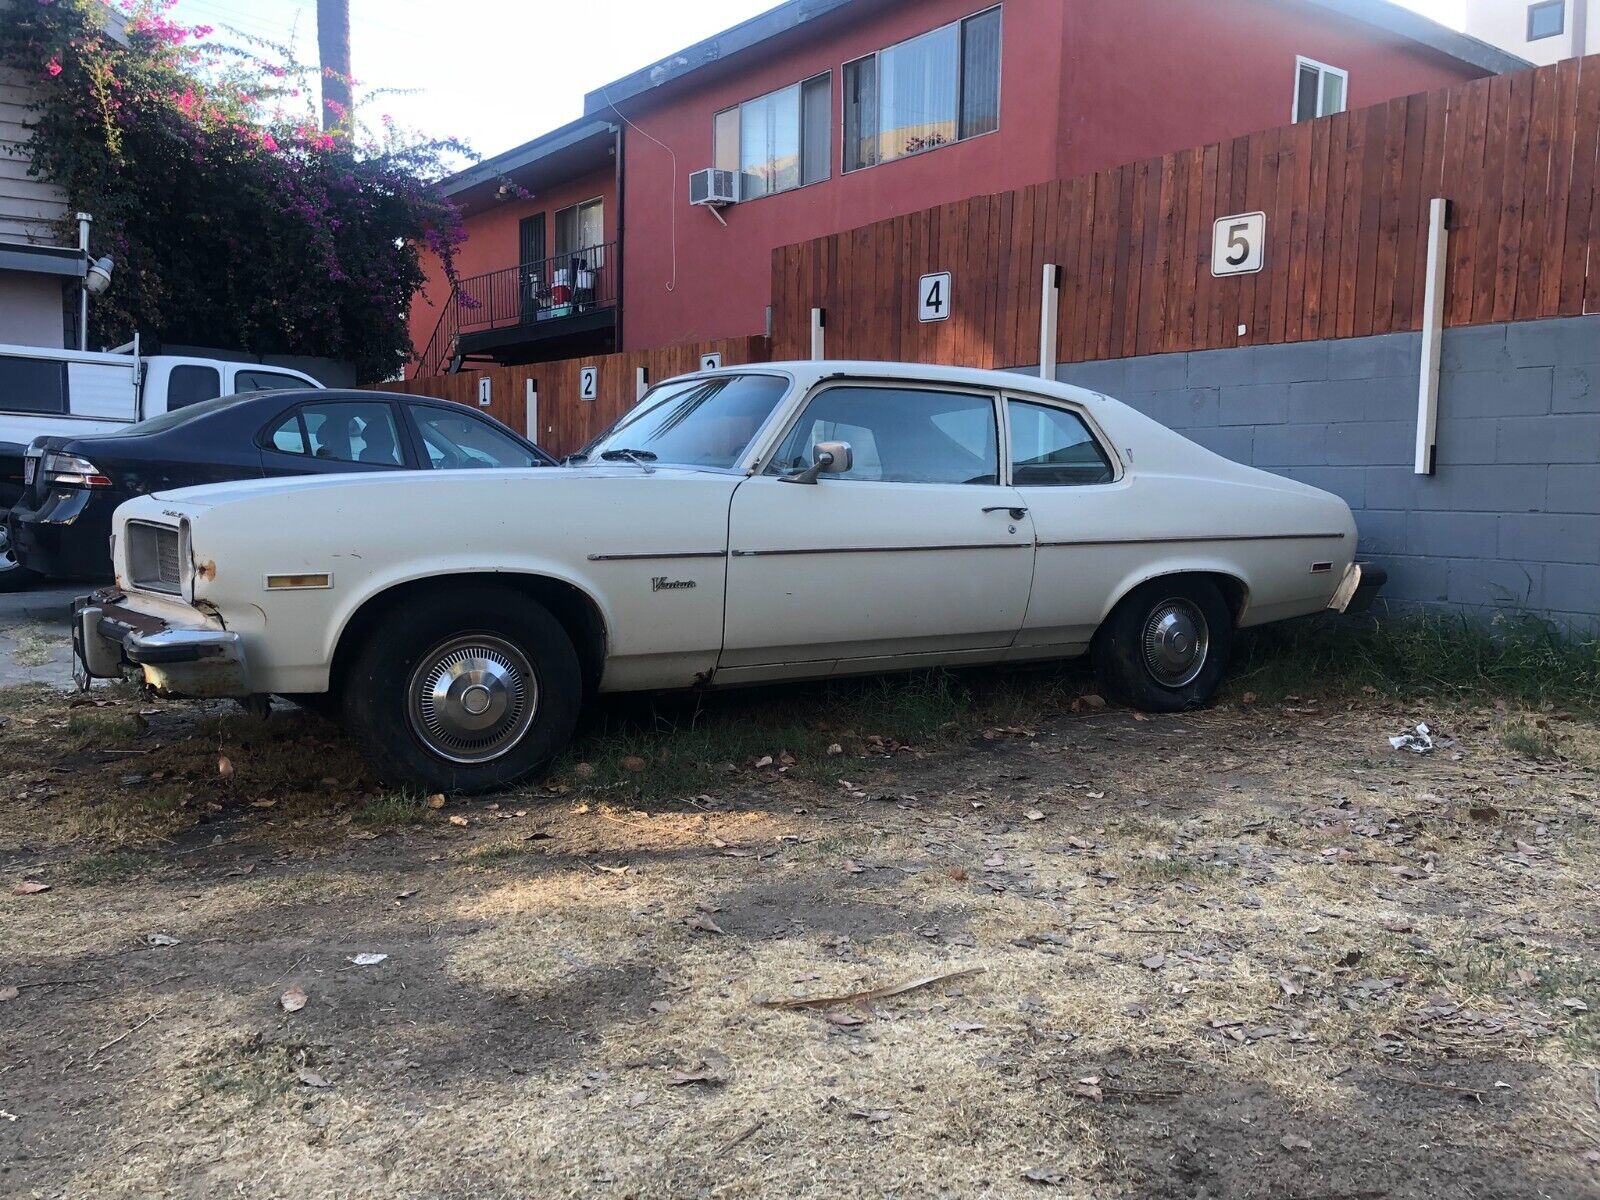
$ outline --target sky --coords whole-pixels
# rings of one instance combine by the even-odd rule
[[[376,88],[411,90],[376,100],[368,119],[389,112],[401,124],[430,135],[464,139],[483,157],[501,152],[581,115],[583,94],[774,6],[775,0],[351,0],[352,73],[359,83]],[[296,45],[300,61],[316,60],[315,0],[178,0],[176,15],[186,23],[235,28],[253,36]],[[1399,0],[1433,18],[1459,28],[1464,0]]]

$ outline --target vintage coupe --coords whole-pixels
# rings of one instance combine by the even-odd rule
[[[159,693],[197,697],[285,695],[339,713],[381,774],[429,790],[472,792],[502,787],[546,764],[567,743],[584,696],[597,691],[696,688],[955,664],[1018,662],[1091,654],[1107,695],[1145,710],[1174,711],[1205,703],[1217,688],[1235,629],[1350,605],[1375,582],[1353,563],[1357,533],[1347,504],[1328,493],[1222,459],[1105,395],[1016,374],[907,364],[807,361],[722,369],[666,380],[563,470],[381,473],[216,484],[139,497],[117,509],[113,534],[117,585],[79,601],[73,639],[85,675],[115,678],[132,664]]]

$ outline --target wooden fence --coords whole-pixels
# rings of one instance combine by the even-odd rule
[[[439,397],[479,407],[483,382],[487,380],[488,412],[511,427],[528,433],[543,448],[557,456],[575,452],[634,405],[637,398],[638,369],[644,368],[651,383],[699,369],[704,355],[720,354],[724,366],[769,360],[768,340],[763,336],[749,336],[669,347],[510,367],[465,368],[457,374],[429,376],[378,385],[381,389]],[[537,397],[537,430],[529,429],[529,382]],[[592,396],[584,395],[585,371],[593,370]]]
[[[1057,356],[1060,362],[1414,330],[1421,324],[1429,200],[1439,195],[1453,201],[1445,322],[1458,325],[1600,312],[1600,167],[1600,55],[1244,136],[1080,177],[956,202],[777,250],[772,261],[775,358],[807,357],[811,307],[825,309],[827,356],[1013,367],[1038,362],[1042,267],[1049,262],[1062,267]],[[1266,213],[1264,268],[1258,274],[1212,277],[1212,225],[1220,216]],[[918,320],[918,277],[950,271],[950,318],[936,323]]]

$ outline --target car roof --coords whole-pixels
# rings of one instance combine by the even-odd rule
[[[869,360],[828,360],[824,359],[750,363],[685,374],[674,378],[686,379],[756,372],[776,372],[788,375],[803,389],[827,380],[840,378],[877,379],[969,386],[1029,393],[1047,398],[1070,401],[1082,404],[1108,400],[1104,395],[1076,385],[1062,383],[1018,370],[1003,370],[963,367],[939,364]]]

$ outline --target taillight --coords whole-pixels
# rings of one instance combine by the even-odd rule
[[[101,472],[92,462],[80,456],[52,451],[44,455],[41,467],[44,483],[49,484],[97,488],[111,487],[113,481]]]

